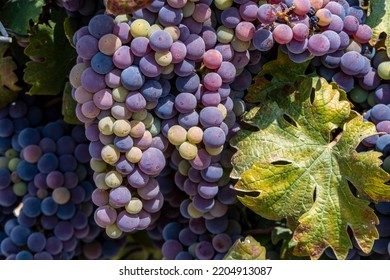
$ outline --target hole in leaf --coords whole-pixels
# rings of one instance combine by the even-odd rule
[[[254,198],[259,196],[261,192],[259,191],[248,191],[240,190],[236,189],[237,192],[237,196],[244,197],[248,196],[250,197],[254,197]]]
[[[283,160],[279,160],[271,162],[271,164],[276,165],[287,165],[291,164],[291,162]]]
[[[339,134],[343,132],[342,128],[338,128],[332,131],[331,140],[330,142],[332,142]]]
[[[273,76],[269,74],[265,74],[264,77],[266,79],[270,81],[272,80]]]
[[[355,196],[357,196],[357,190],[353,184],[348,180],[347,179],[349,190],[350,188],[351,193]]]
[[[298,127],[297,123],[288,115],[287,114],[283,114],[283,116],[284,120],[288,122],[290,124],[296,127]]]
[[[314,87],[311,91],[310,98],[310,102],[313,106],[313,104],[315,97],[315,91]]]
[[[317,196],[316,192],[317,192],[316,188],[314,188],[313,195],[313,202],[317,201],[316,200],[316,196]]]

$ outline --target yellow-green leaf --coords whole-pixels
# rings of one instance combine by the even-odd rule
[[[381,33],[386,33],[385,45],[387,49],[387,54],[390,58],[390,1],[386,0],[370,0],[370,13],[365,23],[370,26],[373,31],[373,35],[370,41],[370,45],[375,45],[380,37]]]
[[[265,260],[266,258],[266,249],[257,241],[251,236],[248,236],[243,240],[238,239],[232,246],[224,258],[224,260]]]
[[[314,259],[318,259],[326,248],[331,247],[338,258],[344,259],[352,246],[347,229],[351,229],[357,242],[363,251],[367,253],[371,250],[374,240],[379,237],[375,225],[379,222],[365,197],[377,201],[390,201],[390,186],[384,184],[390,177],[381,167],[380,153],[373,151],[358,153],[355,149],[364,138],[376,134],[375,124],[364,122],[362,116],[352,113],[344,92],[339,90],[335,84],[329,84],[324,80],[305,78],[298,85],[295,91],[285,97],[266,102],[250,111],[245,117],[246,122],[258,128],[256,132],[243,130],[232,139],[231,144],[238,149],[232,160],[234,168],[231,176],[240,179],[234,188],[241,192],[239,200],[256,213],[268,219],[277,220],[287,218],[294,231],[293,239],[297,244],[294,252],[298,255],[308,255]],[[349,186],[355,189],[364,197],[356,197]]]

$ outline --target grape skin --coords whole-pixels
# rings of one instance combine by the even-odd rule
[[[278,36],[279,29],[275,30],[256,28],[250,32],[240,32],[241,27],[246,20],[249,24],[254,21],[253,12],[250,13],[253,19],[248,15],[244,18],[243,6],[250,4],[257,8],[257,4],[244,1],[233,1],[216,1],[215,5],[223,11],[219,13],[227,15],[230,11],[233,15],[230,19],[223,22],[224,28],[220,28],[209,20],[214,14],[210,12],[210,1],[203,1],[195,4],[189,2],[184,6],[176,1],[163,2],[148,9],[158,13],[164,27],[170,20],[163,13],[167,10],[178,18],[185,16],[185,21],[171,23],[178,26],[179,30],[187,30],[194,34],[180,34],[180,36],[170,33],[173,43],[166,52],[170,52],[172,59],[166,59],[159,50],[158,57],[154,54],[158,46],[149,49],[149,53],[144,53],[132,61],[138,67],[145,78],[140,87],[151,78],[157,80],[164,79],[168,77],[173,78],[172,92],[160,95],[153,101],[158,105],[148,104],[143,108],[156,106],[152,114],[165,120],[170,120],[174,123],[178,123],[188,132],[185,140],[178,145],[180,154],[180,146],[185,143],[196,144],[208,144],[204,148],[217,156],[219,150],[225,141],[219,145],[211,146],[210,134],[206,132],[206,138],[204,138],[204,129],[208,127],[201,113],[204,108],[213,107],[218,109],[220,113],[215,113],[218,117],[222,114],[222,122],[217,135],[224,133],[226,139],[226,135],[234,124],[235,117],[241,115],[245,109],[239,101],[234,101],[234,94],[244,91],[252,83],[252,73],[250,69],[255,69],[255,63],[251,64],[251,53],[254,48],[263,51],[271,49],[275,42],[282,44],[290,43],[288,55],[292,60],[302,62],[308,60],[312,55],[319,56],[327,67],[339,67],[340,50],[345,49],[345,32],[340,35],[340,44],[336,43],[337,39],[331,38],[334,34],[326,36],[329,42],[329,48],[325,47],[318,49],[316,42],[309,42],[313,36],[320,35],[326,30],[338,33],[341,25],[339,20],[346,16],[342,13],[344,6],[326,3],[326,1],[293,1],[297,6],[296,11],[300,10],[303,16],[309,2],[314,2],[321,8],[326,5],[332,10],[330,24],[327,25],[328,18],[325,10],[325,16],[320,15],[320,33],[313,35],[304,33],[300,38],[303,46],[298,52],[292,45],[297,43],[291,39],[288,31],[288,36]],[[214,24],[207,31],[211,33],[213,29],[217,29],[216,38],[218,42],[206,39],[203,34],[205,24]],[[176,99],[183,93],[189,94],[182,103],[188,99],[188,108],[181,105],[176,105]],[[222,49],[221,43],[225,44],[224,51],[220,51],[221,56],[215,55],[219,58],[208,58],[207,52]],[[198,70],[201,65],[205,65],[208,69],[207,75],[202,75],[193,72]],[[348,63],[343,62],[342,70],[348,74]],[[357,75],[367,75],[368,72],[363,74],[365,66],[364,64]],[[337,27],[330,27],[335,17],[338,22]],[[197,131],[194,137],[190,132],[195,131],[194,127],[199,128],[203,133]],[[305,32],[307,27],[303,18],[301,25]],[[152,27],[155,22],[144,14]],[[175,10],[187,6],[186,12]],[[151,32],[144,36],[151,36],[159,30]],[[327,43],[323,36],[317,40]],[[189,67],[178,67],[178,63],[184,64]],[[244,42],[253,40],[253,46]],[[186,174],[181,163],[181,173]],[[179,26],[184,22],[188,27]],[[305,46],[306,41],[309,46],[307,51]],[[296,38],[292,29],[292,38]],[[230,87],[234,93],[230,96]],[[197,158],[189,160],[193,163]],[[253,26],[244,29],[251,30]],[[338,76],[347,74],[341,72]],[[141,92],[145,99],[147,95]],[[141,16],[143,11],[136,14]],[[175,53],[174,48],[180,49]],[[162,70],[159,66],[167,68]],[[199,154],[202,149],[197,149]],[[138,64],[142,61],[142,66]],[[192,45],[193,41],[197,43]],[[218,48],[215,43],[219,44]]]

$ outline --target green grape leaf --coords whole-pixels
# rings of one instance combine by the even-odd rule
[[[72,17],[67,17],[64,22],[64,28],[65,36],[66,36],[68,40],[70,45],[75,48],[75,46],[73,42],[73,37],[75,33],[79,28],[79,22],[76,18]]]
[[[45,0],[26,0],[22,1],[18,0],[10,0],[5,3],[4,7],[0,10],[0,19],[6,27],[17,33],[22,34],[27,34],[30,29],[30,21],[37,23],[41,13],[42,13],[42,9],[45,5]]]
[[[72,98],[72,87],[69,82],[67,82],[63,93],[62,106],[62,113],[64,121],[70,124],[77,125],[83,124],[82,123],[82,122],[78,120],[78,119],[75,113],[76,111],[77,102]]]
[[[63,91],[69,73],[73,65],[75,64],[76,54],[75,50],[71,47],[64,33],[64,27],[63,23],[65,19],[65,13],[52,12],[53,20],[48,22],[51,25],[40,24],[34,27],[30,39],[30,43],[25,50],[25,54],[39,59],[35,61],[30,61],[26,63],[26,67],[24,71],[24,81],[32,86],[28,94],[35,95],[57,95]]]
[[[238,239],[232,246],[224,258],[224,260],[265,260],[266,258],[266,249],[257,241],[251,236],[248,236],[243,240]]]
[[[386,33],[385,45],[387,49],[387,54],[390,58],[390,1],[384,0],[370,0],[370,12],[368,18],[367,16],[366,24],[370,26],[373,31],[373,35],[370,41],[371,46],[377,43],[380,36],[382,32]]]
[[[264,64],[262,70],[254,79],[254,83],[248,88],[248,92],[245,97],[245,100],[251,103],[254,103],[264,101],[266,97],[270,94],[284,92],[288,91],[290,86],[295,83],[298,78],[304,74],[311,60],[299,64],[292,61],[288,56],[280,50],[278,52],[277,59],[271,61]],[[272,76],[271,81],[265,77],[267,75]]]
[[[6,52],[10,45],[9,44],[0,42],[0,108],[7,106],[11,102],[17,98],[17,95],[21,88],[15,84],[18,82],[18,78],[14,71],[18,68],[16,64],[11,56],[5,56],[5,52]]]
[[[345,259],[349,250],[352,246],[348,232],[349,227],[357,242],[363,251],[368,253],[372,248],[374,240],[378,238],[376,226],[378,219],[369,205],[368,199],[375,201],[390,201],[390,187],[385,184],[390,177],[380,166],[382,162],[379,158],[381,153],[374,151],[359,153],[355,149],[363,139],[377,133],[374,124],[363,121],[363,117],[351,111],[350,104],[346,99],[345,92],[339,90],[336,84],[329,84],[323,79],[306,78],[301,80],[296,89],[288,96],[276,96],[274,100],[270,100],[253,109],[245,115],[244,121],[258,128],[256,131],[241,130],[231,141],[231,145],[238,149],[231,161],[234,167],[231,176],[239,179],[235,187],[239,192],[239,200],[253,211],[267,219],[278,220],[286,218],[294,232],[293,239],[297,244],[294,252],[298,255],[308,255],[313,259],[318,259],[326,248],[331,247],[339,259]],[[359,194],[358,198],[354,194],[355,189]]]

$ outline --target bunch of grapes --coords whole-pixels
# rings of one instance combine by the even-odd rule
[[[75,89],[74,96],[78,104],[78,116],[86,125],[87,136],[91,141],[92,164],[95,171],[95,181],[103,198],[98,202],[99,208],[95,216],[98,224],[116,234],[138,230],[137,224],[140,213],[155,213],[160,210],[163,200],[159,193],[158,176],[166,164],[165,159],[171,157],[170,163],[177,170],[174,178],[178,187],[190,197],[186,210],[193,216],[206,217],[210,219],[222,217],[228,210],[227,204],[221,203],[220,198],[235,196],[229,177],[231,167],[230,160],[232,153],[228,148],[227,141],[240,129],[235,120],[245,112],[245,105],[241,98],[252,79],[250,72],[244,68],[248,63],[246,53],[237,54],[229,44],[217,46],[216,32],[212,25],[210,3],[192,3],[194,9],[185,13],[184,3],[154,1],[148,8],[137,11],[130,19],[120,16],[116,20],[104,15],[95,16],[86,28],[80,29],[74,37],[80,63],[73,68],[70,78]],[[120,190],[122,194],[120,202],[110,202]],[[191,20],[196,22],[200,30],[191,30]],[[152,209],[149,205],[159,206]],[[162,26],[156,24],[157,19]],[[118,131],[123,125],[125,129]],[[145,226],[151,223],[151,218]],[[113,184],[112,179],[118,180]]]
[[[373,33],[364,23],[365,13],[351,1],[305,0],[274,0],[263,3],[241,0],[231,1],[215,0],[186,1],[174,0],[155,0],[148,7],[135,11],[131,16],[120,15],[115,18],[105,15],[97,15],[75,34],[74,41],[78,55],[78,63],[70,73],[73,95],[78,104],[76,110],[78,118],[85,123],[94,178],[96,186],[92,198],[98,208],[95,212],[95,221],[113,238],[121,237],[122,233],[146,229],[161,248],[165,258],[207,258],[196,254],[186,239],[180,240],[179,231],[191,232],[194,245],[206,240],[209,244],[207,248],[215,248],[208,258],[219,258],[221,253],[203,234],[213,237],[228,230],[221,225],[218,230],[209,228],[201,234],[192,231],[189,225],[192,220],[200,220],[207,224],[220,221],[228,222],[230,210],[237,201],[230,174],[232,151],[227,143],[240,128],[238,122],[249,106],[242,99],[253,78],[261,69],[273,47],[278,45],[293,61],[301,63],[315,57],[315,61],[339,73],[330,77],[348,91],[339,76],[353,76],[366,81],[373,71],[365,52],[353,50],[351,41],[365,46]],[[180,210],[172,230],[164,228],[173,222],[159,215],[164,208]],[[231,242],[237,238],[230,235]]]
[[[13,259],[60,259],[83,258],[91,259],[110,258],[117,254],[120,248],[124,246],[123,239],[114,241],[107,238],[95,223],[93,217],[94,208],[91,199],[91,194],[93,190],[92,180],[89,169],[85,165],[90,159],[83,126],[71,126],[64,123],[60,118],[60,109],[50,99],[45,107],[46,98],[36,98],[25,95],[20,95],[17,100],[11,103],[8,107],[1,109],[0,118],[0,141],[1,145],[0,154],[0,207],[1,213],[0,222],[1,226],[0,239],[0,258]]]

